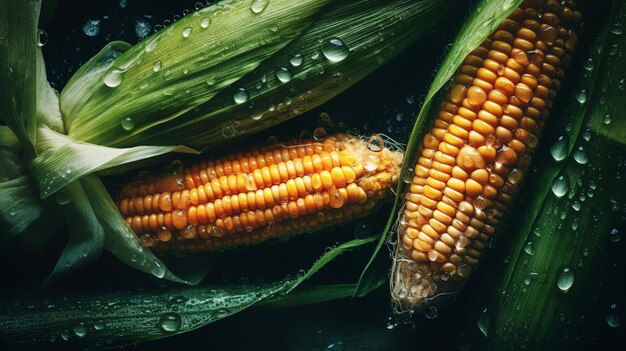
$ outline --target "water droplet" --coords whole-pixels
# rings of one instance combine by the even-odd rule
[[[249,97],[248,92],[243,88],[239,88],[235,93],[233,96],[235,103],[239,104],[243,103],[247,101]]]
[[[608,114],[606,114],[603,119],[604,124],[608,125],[609,124],[611,123],[611,116]]]
[[[332,38],[323,45],[322,50],[322,54],[331,62],[339,62],[344,60],[348,56],[349,50],[347,46],[343,42],[343,41],[338,38]]]
[[[559,198],[563,197],[568,192],[569,188],[569,182],[568,178],[564,175],[560,175],[556,178],[555,178],[552,184],[551,189],[554,195],[558,197]]]
[[[106,321],[104,320],[96,320],[93,325],[94,329],[100,331],[100,330],[104,330],[106,327]]]
[[[260,13],[265,10],[269,3],[269,0],[253,0],[250,7],[252,12],[256,14]]]
[[[93,20],[89,19],[91,20],[87,20],[85,24],[83,25],[82,30],[84,34],[90,37],[94,37],[98,35],[100,30],[100,20]]]
[[[296,67],[300,66],[303,62],[303,58],[302,55],[298,54],[295,54],[290,60],[290,64],[295,67]]]
[[[424,313],[425,317],[429,319],[433,319],[437,317],[438,315],[438,310],[436,306],[429,306],[425,309]]]
[[[573,157],[576,162],[582,165],[589,163],[587,162],[589,161],[583,146],[581,146],[575,150],[573,154]]]
[[[254,120],[260,120],[263,116],[263,112],[260,112],[260,113],[252,115],[251,118]]]
[[[285,83],[289,82],[292,78],[292,76],[288,69],[285,67],[281,67],[283,68],[279,68],[275,73],[276,76],[280,82]]]
[[[371,235],[371,231],[369,225],[365,223],[360,223],[355,227],[354,234],[356,239],[361,239],[366,238]]]
[[[133,129],[134,127],[134,122],[131,117],[126,117],[121,120],[121,125],[124,130],[129,131]]]
[[[327,131],[323,127],[319,127],[315,129],[314,129],[312,134],[314,139],[317,140],[321,140],[327,137]]]
[[[37,44],[39,47],[43,47],[48,41],[48,34],[43,30],[39,30],[38,33],[38,40]]]
[[[479,329],[484,336],[487,337],[489,336],[489,332],[491,321],[491,319],[488,313],[488,309],[486,307],[478,317],[476,322]]]
[[[332,77],[333,83],[337,84],[341,84],[342,83],[344,79],[343,78],[343,74],[340,72],[335,72]]]
[[[614,34],[617,35],[621,35],[623,33],[623,29],[621,24],[619,23],[615,23],[613,27],[612,27],[610,31]]]
[[[160,38],[161,37],[158,37],[148,43],[147,45],[146,43],[145,50],[147,52],[152,52],[156,47]]]
[[[578,212],[578,210],[579,212],[581,208],[581,204],[577,201],[574,201],[572,204],[572,209],[573,209]]]
[[[409,167],[407,168],[403,168],[401,172],[401,178],[405,183],[410,184],[412,181],[414,177],[414,169]]]
[[[156,62],[153,66],[153,71],[156,72],[160,71],[162,67],[162,64],[160,60]]]
[[[155,262],[154,266],[152,267],[151,272],[153,275],[154,276],[160,279],[164,277],[165,275],[165,270],[161,265],[161,264]]]
[[[551,148],[550,150],[551,154],[555,161],[560,161],[564,160],[567,156],[568,148],[568,137],[565,135],[561,135],[557,140]]]
[[[590,141],[591,137],[591,131],[590,129],[586,129],[583,133],[583,135],[582,135],[584,140],[586,141]]]
[[[618,306],[616,304],[612,304],[610,307],[609,312],[606,317],[607,324],[611,327],[614,328],[620,327],[622,323],[620,318]]]
[[[620,231],[616,228],[613,228],[609,233],[609,237],[612,242],[619,242],[621,239],[621,235]]]
[[[237,133],[237,131],[235,127],[232,123],[228,123],[222,126],[222,135],[226,138],[230,138],[234,137]]]
[[[55,198],[56,200],[59,205],[65,205],[69,203],[71,199],[68,191],[62,189],[55,194]]]
[[[534,251],[534,246],[533,241],[528,241],[525,245],[523,249],[528,255],[533,255]]]
[[[574,273],[570,267],[565,267],[560,270],[560,271],[557,277],[557,283],[556,281],[557,286],[561,291],[566,292],[573,286],[574,282]]]
[[[368,143],[367,146],[370,151],[375,152],[380,152],[384,149],[385,145],[384,140],[379,134],[374,134],[368,139]]]
[[[150,33],[152,29],[152,27],[150,23],[142,19],[138,19],[135,23],[135,31],[136,35],[140,38],[144,38],[148,36]]]
[[[9,216],[13,217],[14,216],[18,213],[17,212],[15,208],[16,207],[12,207],[9,211]]]
[[[73,329],[74,334],[80,338],[84,337],[87,333],[87,327],[84,322],[81,322],[73,326],[72,331]]]
[[[188,27],[184,28],[182,32],[182,36],[185,38],[187,38],[191,35],[192,31],[192,29],[191,27]]]
[[[111,88],[114,88],[120,85],[123,80],[123,76],[125,72],[126,71],[115,68],[112,68],[105,74],[104,79],[103,81],[105,85]]]
[[[589,71],[593,70],[593,69],[595,66],[593,62],[592,58],[588,58],[583,64],[584,68]]]
[[[201,28],[205,29],[210,25],[211,21],[211,19],[207,17],[203,18],[202,17],[200,24]]]
[[[580,104],[584,104],[586,102],[587,98],[587,93],[585,89],[582,89],[581,91],[576,94],[576,99]]]
[[[179,331],[182,323],[181,318],[179,314],[175,312],[169,312],[162,315],[159,319],[159,325],[162,330],[166,332],[171,333]]]
[[[61,337],[64,341],[68,341],[70,337],[70,333],[69,330],[63,330],[61,333]]]

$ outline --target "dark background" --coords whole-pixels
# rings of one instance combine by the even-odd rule
[[[281,350],[337,350],[456,349],[464,347],[465,326],[456,316],[468,297],[479,292],[480,287],[469,285],[455,305],[440,309],[438,317],[432,320],[417,315],[410,323],[399,323],[390,311],[387,285],[365,298],[344,300],[285,309],[253,308],[195,331],[161,340],[131,346],[124,349],[148,350],[177,349],[184,347],[218,350],[251,348]],[[382,132],[403,143],[409,134],[417,111],[445,49],[452,39],[470,6],[457,1],[454,11],[450,11],[431,33],[372,75],[324,106],[251,138],[263,139],[270,135],[296,136],[301,129],[311,130],[321,125],[320,112],[328,113],[339,130],[351,129],[363,133]],[[194,8],[197,1],[110,0],[106,1],[61,0],[49,22],[41,27],[48,33],[48,42],[43,48],[49,80],[59,91],[75,71],[111,40],[123,40],[133,44],[141,40],[136,29],[138,23],[150,33]],[[237,253],[216,261],[207,281],[231,281],[241,276],[272,278],[296,273],[300,269],[305,269],[326,247],[353,238],[354,224],[312,237],[296,238],[279,247],[264,246],[257,250],[246,251],[245,256],[253,255],[254,266],[236,266],[243,254]],[[601,274],[619,278],[607,280],[596,294],[594,305],[600,306],[580,320],[585,326],[578,345],[581,349],[601,348],[620,342],[623,328],[609,328],[604,319],[610,302],[622,305],[625,285],[624,262],[613,260]],[[53,293],[112,291],[145,285],[156,286],[156,282],[123,266],[105,252],[98,262],[70,275],[54,288]],[[314,277],[314,281],[343,283],[356,280],[355,267],[362,267],[369,257],[371,246],[336,260]],[[367,225],[373,231],[382,228],[389,209],[384,208],[375,215],[358,223]],[[482,267],[501,263],[487,257]],[[624,251],[624,240],[610,249]],[[98,32],[94,35],[94,21],[99,21]],[[83,30],[86,24],[92,24],[90,30]],[[487,274],[485,268],[475,274]]]

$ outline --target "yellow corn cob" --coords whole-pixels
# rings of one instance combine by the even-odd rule
[[[403,153],[381,146],[380,135],[364,140],[350,135],[340,134],[319,140],[303,140],[258,148],[198,164],[185,168],[179,160],[172,163],[172,172],[126,185],[121,192],[119,209],[128,224],[146,245],[161,250],[173,250],[181,252],[219,250],[256,243],[275,237],[284,238],[303,232],[308,232],[366,214],[387,192],[397,181]]]
[[[481,256],[512,198],[531,160],[531,154],[538,144],[539,136],[577,40],[573,29],[580,23],[581,17],[573,1],[539,0],[527,0],[499,25],[496,31],[465,59],[429,133],[424,136],[412,181],[408,190],[398,229],[399,242],[391,280],[393,297],[400,309],[418,309],[451,301],[477,265]]]

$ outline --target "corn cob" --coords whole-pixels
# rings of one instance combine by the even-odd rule
[[[357,216],[367,214],[397,181],[403,154],[380,145],[383,138],[377,135],[366,141],[344,133],[317,140],[300,140],[253,149],[186,167],[179,161],[173,161],[170,172],[154,177],[141,173],[140,180],[124,187],[120,194],[119,209],[127,223],[142,240],[145,245],[159,250],[185,252],[224,250],[237,246],[258,243],[271,238],[285,238],[303,232],[308,232],[339,223]]]
[[[446,99],[442,103],[431,130],[424,137],[398,225],[399,244],[392,274],[392,295],[400,310],[421,309],[450,302],[475,268],[512,199],[531,161],[531,155],[538,145],[540,133],[548,116],[548,111],[559,87],[577,39],[573,29],[582,21],[573,1],[527,0],[522,3],[481,45],[465,58]]]

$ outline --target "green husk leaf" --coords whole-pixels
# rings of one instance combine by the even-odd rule
[[[483,0],[478,3],[464,23],[444,60],[439,68],[418,115],[409,139],[403,164],[403,169],[413,168],[419,144],[426,129],[430,127],[434,105],[436,98],[442,91],[456,72],[467,55],[478,46],[485,38],[489,36],[502,21],[520,4],[522,0],[509,1]],[[380,249],[384,245],[387,235],[395,222],[401,199],[405,191],[406,184],[400,181],[396,192],[397,196],[390,217],[371,258],[364,270],[359,281],[358,287],[355,291],[355,296],[363,296],[380,286],[385,281],[388,271],[386,258],[380,254]]]
[[[261,13],[252,12],[250,1],[231,1],[218,3],[195,12],[125,51],[107,65],[97,64],[94,73],[90,67],[77,73],[61,96],[61,103],[69,135],[77,140],[112,146],[120,136],[134,135],[151,126],[162,123],[208,100],[225,87],[243,76],[298,35],[312,23],[319,12],[330,0],[317,0],[294,1],[280,0],[271,1]],[[119,122],[126,117],[133,119],[134,129],[130,132],[124,131]],[[160,145],[181,144],[169,138],[160,141]],[[84,96],[80,96],[83,89],[90,91]],[[139,143],[130,142],[125,145],[135,146]],[[207,84],[208,80],[215,80],[215,84]],[[208,26],[204,29],[202,24],[209,22]],[[275,32],[270,28],[279,28]]]
[[[88,196],[79,182],[76,181],[69,184],[63,191],[62,197],[57,197],[57,201],[63,205],[63,212],[67,220],[68,226],[68,240],[52,272],[42,285],[46,286],[54,282],[60,277],[85,264],[91,262],[98,257],[103,247],[105,234],[102,226],[99,222],[97,218]]]
[[[39,128],[39,143],[40,153],[30,164],[31,173],[38,183],[41,190],[41,197],[45,198],[55,193],[72,182],[86,175],[102,170],[141,160],[171,152],[198,153],[194,150],[180,146],[143,146],[121,149],[79,142],[75,142],[65,135],[53,131],[47,127],[43,126]]]
[[[17,152],[21,149],[21,146],[19,140],[13,131],[9,127],[5,126],[0,126],[0,147]]]
[[[36,54],[38,38],[38,31],[37,22],[41,5],[39,0],[27,0],[25,1],[4,1],[0,3],[0,81],[3,85],[0,95],[0,119],[5,125],[9,126],[21,142],[25,151],[30,154],[34,154],[34,144],[36,137]]]
[[[60,133],[64,133],[64,126],[59,104],[59,99],[56,93],[47,80],[47,76],[43,56],[40,48],[36,51],[37,67],[37,121],[47,126],[54,131]]]
[[[184,289],[178,288],[165,290],[118,293],[110,294],[87,294],[74,296],[50,298],[44,303],[37,299],[6,303],[0,305],[4,312],[0,317],[0,338],[7,342],[39,344],[55,342],[66,347],[85,347],[108,348],[163,338],[190,331],[222,319],[246,309],[254,304],[278,293],[286,287],[294,283],[290,279],[272,284],[219,286],[202,286]]]
[[[5,242],[13,238],[24,231],[28,226],[38,219],[42,212],[42,209],[36,191],[34,190],[32,180],[22,175],[15,178],[0,181],[0,198],[5,199],[12,199],[12,201],[0,201],[0,226],[2,229],[0,232],[0,241]],[[10,167],[8,159],[7,151],[0,149],[0,166],[5,167]]]
[[[488,275],[479,275],[474,282],[481,290],[467,301],[472,301],[465,314],[475,317],[462,323],[470,331],[469,343],[481,349],[545,348],[556,349],[578,347],[578,341],[565,335],[578,335],[584,323],[569,323],[595,309],[593,299],[601,281],[603,266],[610,242],[608,233],[619,223],[623,223],[626,198],[624,194],[621,176],[626,170],[624,160],[626,148],[618,136],[598,129],[608,107],[613,111],[623,111],[626,105],[620,90],[613,84],[610,89],[602,89],[606,82],[619,81],[619,76],[606,76],[605,72],[618,72],[622,63],[610,53],[614,43],[626,44],[624,38],[613,36],[610,29],[623,21],[626,11],[626,4],[617,1],[599,4],[586,15],[585,38],[594,42],[580,57],[593,63],[593,67],[575,64],[568,74],[563,103],[555,106],[545,146],[536,154],[537,177],[525,185],[525,189],[532,189],[531,201],[515,211],[521,214],[509,220],[510,233],[498,243],[499,249],[488,258],[494,262],[501,262],[503,255],[509,255],[506,265],[486,263],[494,270]],[[554,148],[562,139],[567,143],[566,154],[555,157]],[[476,326],[478,322],[482,327],[482,334]]]
[[[383,1],[353,0],[336,4],[318,18],[315,23],[302,34],[241,78],[233,82],[205,103],[186,112],[174,119],[151,127],[141,132],[124,135],[117,143],[128,145],[138,142],[146,144],[158,144],[175,141],[188,146],[209,149],[214,149],[230,138],[244,136],[264,129],[317,107],[356,83],[403,50],[419,36],[427,31],[432,20],[440,15],[445,3],[439,0],[387,0]],[[333,51],[346,50],[332,60],[326,59]],[[234,98],[240,94],[248,95],[245,102],[237,103]],[[330,41],[338,40],[343,44],[339,50]],[[294,59],[303,61],[295,66],[291,63]],[[177,91],[174,96],[186,95],[184,91]]]
[[[243,284],[228,286],[208,286],[204,285],[182,289],[174,288],[158,291],[87,295],[57,298],[47,298],[46,303],[31,301],[12,302],[0,306],[6,313],[0,316],[0,338],[15,343],[47,343],[51,340],[74,346],[84,345],[113,347],[162,338],[193,330],[234,314],[256,304],[265,307],[282,307],[321,302],[350,296],[355,288],[354,284],[325,285],[309,287],[294,294],[288,294],[312,275],[339,255],[359,246],[377,240],[376,235],[368,238],[352,240],[336,247],[321,257],[306,274],[295,279],[287,279],[270,284]],[[88,176],[84,179],[91,183],[98,180],[93,176]],[[86,189],[91,188],[83,180]],[[36,307],[27,309],[28,304]],[[175,327],[177,320],[181,325]],[[83,336],[82,330],[88,330]]]
[[[122,217],[108,192],[98,177],[94,175],[89,175],[82,178],[81,182],[90,199],[97,218],[103,227],[106,233],[104,245],[106,249],[112,253],[122,262],[140,271],[153,275],[158,278],[163,278],[172,281],[183,283],[197,283],[199,279],[188,281],[180,278],[169,270],[163,262],[158,258],[148,249],[143,247],[135,233],[131,230]],[[203,269],[203,267],[194,267],[196,268]]]

